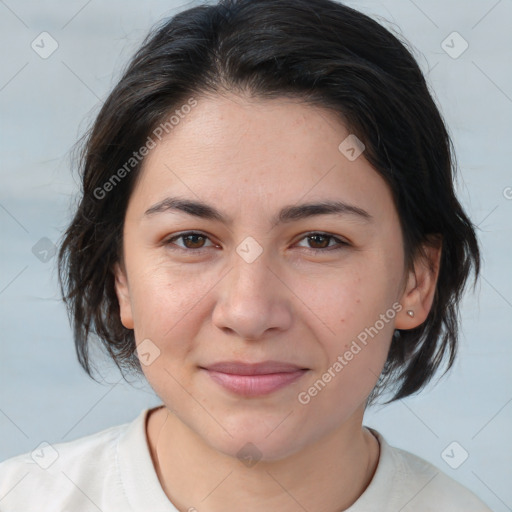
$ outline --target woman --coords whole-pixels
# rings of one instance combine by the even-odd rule
[[[387,394],[389,403],[422,390],[445,360],[450,367],[456,354],[458,304],[471,269],[478,277],[480,258],[474,228],[453,192],[454,155],[446,128],[414,58],[395,36],[365,15],[331,0],[228,0],[183,11],[150,34],[105,102],[82,149],[83,184],[79,206],[61,244],[59,265],[63,293],[71,315],[79,361],[91,375],[88,345],[95,334],[122,371],[142,371],[164,405],[142,412],[135,421],[67,443],[44,447],[0,464],[0,510],[299,511],[489,511],[476,496],[423,459],[388,445],[381,433],[362,425],[365,408]]]

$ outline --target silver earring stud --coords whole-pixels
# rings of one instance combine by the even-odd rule
[[[407,310],[407,314],[411,317],[414,317],[414,311],[412,310]]]

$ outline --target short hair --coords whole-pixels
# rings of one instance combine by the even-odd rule
[[[91,377],[90,343],[95,336],[123,374],[142,371],[135,349],[134,332],[122,326],[113,271],[114,264],[122,258],[122,233],[127,204],[143,160],[133,161],[133,152],[145,145],[160,123],[169,122],[169,116],[194,96],[232,92],[262,99],[297,98],[310,105],[329,109],[365,146],[364,156],[389,185],[399,217],[404,244],[405,270],[412,270],[415,257],[426,257],[422,247],[442,238],[442,249],[439,276],[431,309],[424,323],[410,330],[395,330],[385,366],[367,402],[372,403],[385,391],[393,394],[386,404],[417,392],[429,382],[442,363],[447,363],[443,375],[453,365],[458,343],[459,304],[469,273],[474,270],[475,286],[480,270],[480,253],[474,227],[453,192],[457,169],[454,146],[422,73],[407,42],[365,14],[332,0],[221,0],[217,4],[195,6],[161,22],[152,29],[125,69],[81,142],[78,161],[81,189],[76,213],[62,239],[58,257],[59,284],[73,327],[75,347],[80,364]]]

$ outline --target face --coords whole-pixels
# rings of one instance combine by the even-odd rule
[[[386,359],[394,328],[414,327],[405,314],[404,297],[413,287],[403,287],[404,269],[403,240],[396,210],[387,184],[364,158],[364,153],[355,159],[338,148],[350,133],[331,113],[290,99],[254,100],[231,95],[199,98],[196,106],[149,152],[127,208],[124,227],[123,262],[116,267],[116,287],[123,325],[134,331],[145,376],[164,403],[192,431],[217,451],[233,455],[251,440],[268,460],[288,456],[338,429],[361,424],[365,401],[375,384]],[[234,361],[246,363],[279,362],[294,366],[279,368],[259,367],[267,375],[247,376],[237,367],[231,375],[211,369],[215,363]],[[182,208],[170,199],[205,203],[209,208]],[[347,205],[334,211],[303,206],[329,202]]]

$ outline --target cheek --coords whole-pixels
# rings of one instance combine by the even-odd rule
[[[197,317],[204,292],[211,287],[205,279],[191,279],[175,269],[171,269],[163,265],[147,265],[144,271],[134,276],[132,284],[132,298],[136,343],[150,353],[149,361],[145,360],[141,350],[139,353],[142,370],[147,380],[156,393],[169,405],[176,406],[178,411],[191,397],[183,390],[192,387],[188,377],[193,373],[192,358],[188,356],[193,353],[198,330],[201,323]]]
[[[394,298],[393,291],[395,287],[392,281],[387,279],[389,272],[380,270],[383,266],[381,262],[361,258],[361,262],[344,269],[340,268],[330,272],[328,276],[323,274],[295,280],[294,292],[301,299],[315,324],[319,325],[319,331],[326,341],[330,352],[342,350],[344,345],[348,341],[356,338],[364,329],[373,325],[391,306]],[[384,328],[388,328],[389,320]],[[384,329],[380,325],[379,331]]]
[[[327,357],[327,363],[316,371],[301,389],[297,399],[300,404],[308,409],[308,419],[321,417],[326,418],[324,428],[328,430],[347,420],[364,402],[374,387],[386,361],[393,330],[390,323],[380,330],[374,328],[375,321],[368,327],[359,330],[358,335],[354,336],[339,336],[334,342],[326,342],[324,346]]]
[[[367,269],[378,269],[382,267],[376,263],[364,265],[365,271],[340,272],[337,277],[322,281],[320,285],[301,288],[299,293],[308,298],[307,303],[309,309],[315,313],[315,323],[319,326],[317,334],[324,355],[321,366],[317,368],[308,383],[311,388],[311,399],[316,401],[318,408],[324,404],[337,403],[342,407],[338,411],[346,411],[357,405],[372,390],[386,360],[394,328],[394,319],[397,313],[393,307],[393,287],[388,285],[386,274],[377,270],[372,272]]]
[[[137,344],[149,339],[155,353],[162,356],[155,360],[154,364],[143,369],[149,382],[153,385],[166,380],[165,386],[172,386],[170,374],[184,384],[192,372],[197,359],[192,356],[197,350],[197,341],[200,337],[199,330],[208,322],[207,294],[219,280],[218,272],[199,272],[188,267],[179,268],[166,262],[149,263],[145,261],[144,271],[133,274],[131,289],[135,339]]]
[[[201,275],[201,279],[194,277],[189,273],[185,273],[175,266],[163,263],[152,263],[147,261],[138,268],[143,270],[132,273],[131,293],[136,331],[159,338],[168,333],[175,325],[179,325],[190,313],[208,288],[208,281],[207,276]]]

